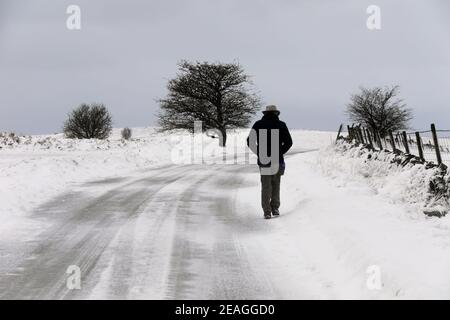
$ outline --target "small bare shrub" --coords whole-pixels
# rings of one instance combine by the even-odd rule
[[[127,127],[123,129],[122,128],[121,135],[124,140],[129,140],[131,138],[132,134],[132,130],[130,128]]]

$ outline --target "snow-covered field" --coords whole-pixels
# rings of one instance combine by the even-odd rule
[[[110,139],[104,141],[100,140],[77,140],[65,139],[62,134],[20,137],[20,143],[13,143],[9,138],[4,145],[0,142],[0,201],[0,216],[2,220],[0,227],[0,234],[14,233],[18,223],[27,224],[27,217],[34,208],[55,196],[70,189],[74,185],[95,179],[106,177],[113,178],[140,168],[162,164],[170,161],[170,137],[166,134],[156,133],[154,128],[142,129],[136,127],[132,141],[125,141],[120,138],[120,130],[114,130]],[[33,230],[39,229],[34,223],[29,227]]]
[[[233,164],[226,164],[227,170],[220,170],[220,165],[205,171],[208,176],[196,175],[201,166],[171,174],[174,155],[173,151],[187,135],[180,133],[168,135],[156,132],[154,128],[134,128],[132,141],[122,141],[118,131],[107,141],[87,141],[67,140],[59,135],[29,137],[17,145],[0,148],[0,249],[8,247],[8,243],[31,240],[51,227],[51,222],[33,218],[33,210],[57,196],[83,186],[88,182],[104,178],[114,183],[114,178],[136,179],[147,170],[161,167],[162,176],[153,178],[157,185],[164,178],[175,182],[162,186],[166,191],[152,197],[152,203],[167,202],[170,212],[146,207],[135,224],[126,223],[111,240],[99,239],[105,242],[104,252],[100,252],[99,265],[105,265],[97,283],[91,293],[82,297],[109,298],[155,298],[174,297],[205,298],[194,294],[207,294],[210,283],[217,285],[215,278],[193,281],[199,288],[191,289],[185,277],[194,278],[198,271],[213,266],[223,266],[223,278],[237,284],[232,297],[226,295],[228,282],[218,291],[228,298],[374,298],[450,298],[450,218],[428,218],[422,212],[428,187],[425,183],[428,173],[417,167],[399,169],[386,162],[368,163],[361,157],[353,157],[336,151],[332,146],[336,133],[292,130],[294,144],[282,182],[282,217],[268,221],[263,220],[260,207],[259,178],[257,172],[245,170],[233,171]],[[141,271],[150,268],[146,263],[147,229],[158,231],[156,218],[161,220],[165,243],[159,243],[153,268],[155,287],[138,290],[139,286],[145,286],[147,278],[123,279],[115,275],[113,265],[119,266],[119,275],[124,274],[123,265],[118,262],[131,252],[125,247],[121,254],[115,254],[131,236],[137,251],[126,263]],[[172,256],[171,271],[187,269],[187,275],[179,275],[188,289],[186,295],[175,293],[164,276],[159,277],[156,271],[166,274],[163,267]],[[184,230],[192,238],[180,247],[171,236],[175,229],[171,218],[180,217],[176,210],[185,210],[191,220],[180,223],[181,230],[190,224],[201,226],[199,230]],[[244,145],[248,130],[239,130],[229,136],[227,152]],[[139,283],[123,297],[111,288],[111,280]],[[208,151],[203,155],[209,160],[220,158],[217,140],[204,137]],[[218,257],[201,256],[196,258],[184,256],[194,254],[198,245],[211,254],[230,254],[232,262]],[[201,185],[206,180],[205,189],[217,184],[219,191],[209,190],[209,197],[205,197]],[[136,193],[137,200],[142,196],[137,186],[128,184],[123,187]],[[205,218],[211,207],[220,210],[220,215]],[[219,193],[234,186],[231,199]],[[259,283],[246,285],[252,271]],[[269,288],[266,296],[257,295],[258,287]],[[245,267],[240,274],[243,284],[235,278],[239,273],[235,268]],[[217,199],[218,203],[203,203],[198,199]],[[101,184],[88,189],[101,194]],[[189,259],[189,267],[182,265],[184,258]],[[190,182],[200,190],[190,190]],[[373,280],[373,287],[366,284]],[[164,198],[172,194],[174,199]],[[233,211],[228,217],[226,210]],[[241,153],[236,160],[242,159]]]

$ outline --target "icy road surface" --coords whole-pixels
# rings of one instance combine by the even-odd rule
[[[14,244],[2,244],[3,259],[1,261],[0,298],[11,299],[160,298],[178,299],[199,298],[265,298],[274,297],[274,291],[261,265],[252,265],[243,246],[244,238],[250,234],[270,232],[270,226],[263,220],[260,210],[256,212],[237,213],[236,202],[240,189],[251,181],[251,187],[257,187],[258,168],[253,165],[170,165],[142,171],[137,176],[102,180],[85,184],[70,193],[61,195],[38,209],[33,217],[38,221],[49,225],[48,229],[34,239]],[[69,290],[67,284],[69,265],[81,268],[81,290]]]
[[[363,184],[354,184],[324,176],[317,169],[317,151],[296,151],[288,157],[286,174],[282,179],[282,198],[281,217],[267,221],[263,219],[259,203],[259,172],[255,165],[170,165],[139,171],[133,175],[84,183],[39,207],[31,217],[37,226],[45,226],[44,231],[34,234],[19,230],[14,240],[0,242],[0,299],[202,299],[407,298],[450,297],[448,226],[442,225],[428,225],[423,218],[407,219],[404,207],[374,194],[371,188]],[[71,265],[81,269],[81,289],[70,290],[66,284],[71,275],[66,272]],[[370,267],[375,265],[381,272],[382,288],[375,290],[367,286]]]

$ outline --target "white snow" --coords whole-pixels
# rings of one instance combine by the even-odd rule
[[[417,167],[399,168],[382,161],[364,162],[365,157],[356,155],[365,151],[355,149],[345,153],[337,152],[331,145],[337,133],[293,130],[294,150],[306,151],[288,157],[286,173],[282,180],[282,217],[268,221],[263,220],[259,202],[259,175],[246,175],[247,183],[243,183],[236,199],[236,210],[242,218],[261,214],[258,224],[265,225],[265,232],[254,232],[236,239],[255,270],[266,268],[264,272],[279,298],[342,298],[346,299],[367,298],[371,299],[450,298],[450,227],[449,218],[428,218],[421,212],[427,195],[426,182],[431,172]],[[0,240],[5,242],[19,232],[30,231],[37,232],[45,226],[37,224],[29,217],[34,208],[77,185],[94,179],[136,174],[142,169],[171,163],[172,149],[175,140],[186,138],[182,133],[172,135],[159,133],[153,128],[134,128],[132,141],[121,141],[118,129],[108,141],[65,140],[61,135],[35,136],[26,138],[18,144],[7,145],[0,149]],[[368,288],[367,284],[372,266],[379,267],[382,286],[380,290]],[[239,130],[229,136],[228,152],[244,142],[249,130]],[[218,159],[221,149],[215,146],[216,141],[207,137],[209,151],[204,154],[209,159]],[[142,216],[138,232],[146,233],[145,226],[152,223],[154,216]],[[103,290],[100,285],[92,295],[101,298]],[[109,278],[107,268],[103,277]]]
[[[4,236],[10,233],[14,234],[17,225],[21,223],[27,223],[27,217],[34,208],[55,196],[70,189],[73,185],[96,179],[117,177],[143,167],[159,165],[170,161],[170,147],[172,139],[168,134],[158,133],[155,128],[134,128],[133,137],[129,142],[121,139],[119,129],[113,131],[111,138],[107,140],[79,140],[65,139],[62,134],[20,137],[20,143],[11,143],[11,139],[4,140],[7,144],[2,144],[0,139],[0,198],[0,216],[2,220],[0,227],[0,233]],[[33,225],[32,229],[37,230],[39,226]]]
[[[413,215],[417,214],[422,217],[422,209],[431,205],[436,207],[441,204],[427,201],[430,195],[429,190],[429,183],[431,178],[439,171],[437,168],[431,169],[426,169],[424,165],[418,165],[408,164],[405,166],[401,166],[393,162],[395,155],[389,152],[384,152],[372,151],[362,147],[351,147],[346,143],[341,142],[336,145],[331,146],[322,150],[318,157],[321,169],[327,175],[333,178],[344,177],[344,182],[355,180],[369,185],[374,194],[379,195],[388,202],[408,204],[405,213],[409,215]],[[370,156],[371,160],[367,160]]]
[[[272,281],[286,290],[282,294],[283,298],[380,299],[448,299],[450,295],[450,278],[447,273],[450,268],[450,225],[448,217],[440,219],[426,217],[421,210],[427,185],[423,183],[430,170],[424,170],[418,166],[400,169],[391,167],[388,162],[364,162],[364,158],[349,154],[343,155],[333,151],[334,147],[328,147],[318,153],[310,152],[296,155],[287,160],[286,174],[282,179],[282,218],[269,221],[276,230],[263,234],[257,234],[247,241],[250,247],[256,242],[266,250],[254,257],[260,265],[271,266]],[[241,193],[240,209],[245,213],[249,207],[258,212],[259,193],[254,188]],[[381,289],[377,290],[367,286],[367,281],[371,279],[373,266],[380,271]],[[354,153],[365,151],[354,149]]]

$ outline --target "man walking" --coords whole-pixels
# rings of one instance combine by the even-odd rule
[[[263,113],[263,117],[254,124],[247,140],[247,144],[252,151],[257,154],[261,177],[261,202],[265,219],[270,219],[272,215],[275,217],[279,216],[280,198],[280,181],[285,169],[284,154],[292,147],[292,139],[288,129],[284,122],[279,120],[279,111],[275,105],[268,105]]]

